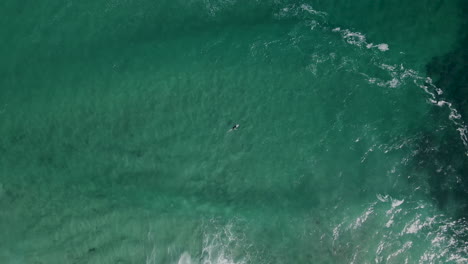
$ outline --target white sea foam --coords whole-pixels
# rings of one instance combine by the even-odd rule
[[[369,83],[377,85],[381,87],[396,88],[410,81],[423,90],[429,97],[427,102],[439,107],[447,107],[449,111],[448,118],[457,126],[456,130],[459,132],[462,142],[467,150],[468,150],[468,142],[467,127],[463,120],[461,115],[452,103],[445,100],[440,99],[440,96],[444,94],[442,88],[436,86],[432,83],[432,79],[428,77],[424,77],[416,71],[412,69],[407,69],[403,64],[397,65],[390,65],[382,63],[375,65],[390,74],[391,80],[384,80],[369,76],[365,74],[361,73],[366,78]],[[468,151],[466,153],[468,156]]]
[[[327,16],[327,13],[325,12],[317,11],[312,8],[313,7],[307,4],[303,4],[299,7],[303,10],[306,11],[311,14],[316,15],[323,17]]]
[[[389,48],[388,44],[384,43],[379,44],[377,45],[378,49],[382,51],[386,51],[390,49]]]
[[[337,226],[333,229],[333,237],[334,241],[337,241],[339,237],[340,233],[339,231],[340,229],[341,224]]]
[[[189,253],[185,252],[180,256],[180,257],[178,261],[178,264],[191,264],[193,263],[191,257]]]
[[[382,262],[386,254],[386,261],[391,261],[404,252],[408,250],[413,246],[413,241],[409,238],[419,234],[421,230],[426,229],[431,230],[431,232],[424,232],[424,236],[431,241],[430,245],[419,259],[423,263],[441,263],[450,260],[456,263],[466,263],[466,259],[464,256],[468,252],[468,247],[461,247],[456,236],[465,234],[468,230],[465,220],[452,221],[448,220],[445,216],[436,214],[431,217],[424,216],[432,206],[427,204],[419,204],[413,208],[402,208],[403,200],[388,198],[389,199],[381,199],[385,201],[391,200],[391,208],[387,211],[386,216],[390,218],[385,224],[386,227],[398,228],[399,224],[401,225],[401,220],[406,218],[410,215],[414,215],[412,219],[406,223],[400,232],[393,235],[383,237],[378,246],[376,252],[376,263]],[[396,238],[405,243],[390,254],[386,249],[394,248],[394,242]],[[380,195],[376,198],[380,199],[384,196]]]
[[[392,208],[394,208],[400,206],[404,201],[404,199],[400,200],[396,199],[392,199]]]
[[[227,224],[220,224],[216,219],[211,219],[204,223],[202,241],[202,250],[199,255],[198,253],[196,261],[189,252],[183,252],[179,257],[177,264],[241,264],[250,263],[250,257],[248,252],[246,255],[234,259],[233,252],[237,252],[243,248],[244,248],[245,236],[241,233],[234,231],[235,224],[231,222]],[[155,259],[152,253],[152,259]]]
[[[364,44],[366,44],[366,36],[359,32],[353,32],[346,29],[341,32],[343,36],[343,37],[347,43],[352,44],[357,46],[361,46]]]
[[[385,196],[380,194],[378,194],[376,195],[378,199],[382,202],[386,202],[388,201],[388,197],[390,196],[386,195]]]
[[[386,260],[388,262],[393,258],[399,255],[412,247],[413,243],[414,242],[408,241],[399,249],[395,252],[389,255]]]
[[[389,50],[388,44],[384,43],[379,44],[375,45],[372,43],[370,43],[365,46],[369,49],[373,48],[377,48],[381,51],[385,51]]]
[[[457,130],[464,145],[467,150],[465,155],[468,155],[468,142],[467,127],[463,121],[460,114],[452,104],[445,100],[436,99],[443,94],[443,89],[433,84],[431,78],[423,76],[415,70],[406,68],[403,64],[397,65],[390,65],[383,63],[379,63],[380,59],[377,59],[375,65],[389,73],[391,79],[385,80],[381,79],[361,73],[366,78],[369,83],[382,87],[393,88],[397,88],[409,81],[422,89],[429,96],[428,101],[433,104],[440,107],[444,106],[448,108],[450,112],[448,118],[457,126]],[[367,41],[365,34],[340,27],[328,28],[326,21],[322,23],[313,23],[308,25],[313,29],[318,25],[326,25],[322,28],[328,30],[334,33],[339,33],[346,43],[359,47],[365,47],[368,49],[377,49],[382,52],[388,51],[390,49],[387,43],[374,44]],[[289,16],[298,16],[303,10],[317,19],[321,18],[325,19],[328,14],[314,9],[310,5],[302,4],[299,8],[295,5],[291,5],[282,9],[278,17]],[[317,64],[309,66],[312,73],[317,74]],[[370,54],[370,56],[375,56],[375,54]],[[365,161],[365,155],[362,161]]]
[[[415,234],[419,232],[422,229],[426,227],[428,227],[434,224],[435,217],[428,217],[424,219],[422,219],[420,214],[417,214],[414,221],[406,225],[401,235],[405,234]]]
[[[390,201],[391,201],[391,207],[390,209],[386,211],[386,216],[390,217],[390,219],[386,222],[385,226],[388,228],[393,225],[394,221],[394,218],[396,214],[400,213],[402,209],[398,208],[400,205],[404,203],[404,199],[400,200],[396,199],[393,198],[388,195],[384,195],[378,194],[376,196],[379,201],[386,203]]]
[[[353,229],[357,229],[358,228],[367,221],[369,217],[374,211],[374,207],[376,203],[373,203],[361,216],[357,218],[353,225],[351,226]]]
[[[299,5],[295,4],[291,4],[279,10],[279,12],[275,14],[275,17],[279,18],[298,17],[309,19],[316,19],[315,23],[320,23],[320,21],[324,21],[324,20],[328,15],[326,12],[318,11],[314,9],[311,5],[307,4],[303,4]]]
[[[243,264],[248,262],[249,256],[245,256],[239,260],[238,259],[234,260],[232,255],[232,251],[243,247],[244,238],[242,234],[238,234],[233,231],[234,224],[230,223],[226,225],[217,226],[218,224],[213,219],[209,223],[214,224],[208,228],[216,230],[209,232],[204,232],[203,239],[203,246],[201,259],[203,264]]]
[[[416,233],[424,226],[418,218],[417,220],[416,220],[406,227],[404,233],[409,234],[414,234]]]
[[[221,11],[226,8],[231,6],[235,4],[236,1],[234,0],[215,0],[217,1],[209,0],[204,0],[204,4],[210,16],[215,16]]]
[[[335,55],[336,54],[332,53],[328,55],[324,55],[316,54],[311,55],[311,60],[313,62],[306,67],[310,70],[308,71],[312,72],[315,75],[317,75],[317,70],[319,69],[320,65],[328,61],[333,59]]]
[[[369,226],[380,225],[384,228],[392,228],[391,232],[379,232],[368,234],[370,240],[379,239],[375,252],[375,263],[390,262],[407,263],[418,262],[409,260],[407,252],[413,250],[415,236],[422,236],[431,242],[418,260],[423,263],[445,263],[449,260],[455,263],[466,263],[466,254],[468,250],[467,246],[460,245],[460,236],[463,237],[468,231],[468,227],[465,220],[452,221],[442,214],[437,215],[437,211],[431,203],[422,203],[414,204],[414,200],[406,204],[404,199],[398,199],[394,198],[389,195],[377,194],[376,196],[377,200],[366,208],[364,212],[354,219],[348,219],[336,226],[333,230],[333,248],[339,248],[342,246],[339,239],[348,233],[355,234],[357,228],[365,233]],[[360,252],[354,250],[351,263],[359,263]],[[428,212],[432,212],[432,217],[428,217]],[[361,238],[366,240],[366,235]],[[400,231],[394,232],[399,229]]]
[[[463,121],[461,115],[451,103],[443,100],[436,100],[437,96],[443,95],[443,89],[434,85],[430,77],[423,77],[416,71],[412,69],[406,69],[403,64],[397,65],[390,65],[382,63],[377,66],[386,71],[390,74],[391,78],[390,80],[383,80],[363,74],[367,79],[370,84],[375,84],[382,87],[396,88],[406,83],[407,80],[411,80],[416,85],[425,91],[430,97],[429,102],[440,107],[444,106],[448,108],[450,112],[448,118],[454,122],[460,135],[460,137],[464,145],[467,150],[465,154],[468,155],[468,130],[466,125]],[[359,32],[353,32],[347,29],[341,29],[339,26],[330,30],[333,32],[339,32],[343,37],[347,43],[360,47],[364,45],[369,49],[373,48],[377,48],[381,51],[385,51],[389,50],[388,44],[384,43],[375,45],[372,43],[367,43],[365,35]]]
[[[331,30],[333,32],[339,32],[347,43],[360,47],[364,46],[368,49],[376,48],[382,52],[390,50],[389,49],[389,45],[385,43],[378,44],[374,45],[373,43],[368,43],[364,34],[360,32],[355,32],[351,31],[348,29],[341,29],[340,27],[336,27]]]

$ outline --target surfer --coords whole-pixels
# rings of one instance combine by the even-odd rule
[[[237,130],[238,129],[240,125],[239,124],[235,124],[228,132],[230,132],[234,130]]]

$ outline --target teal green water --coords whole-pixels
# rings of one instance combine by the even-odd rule
[[[0,263],[76,263],[178,263],[466,263],[468,259],[468,194],[467,85],[468,3],[464,1],[286,1],[201,0],[179,1],[55,1],[3,1],[0,5],[0,205]],[[241,124],[239,130],[227,132],[235,123]]]

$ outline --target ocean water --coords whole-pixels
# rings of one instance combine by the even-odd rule
[[[147,263],[204,264],[227,263],[468,263],[468,63],[468,1],[418,1],[229,0],[149,1],[110,0],[102,1],[23,1],[3,0],[0,9],[0,263],[13,264]],[[241,124],[239,130],[227,132],[235,123]]]

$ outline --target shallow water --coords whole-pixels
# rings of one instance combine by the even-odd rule
[[[371,1],[246,1],[224,0],[150,2],[146,1],[55,1],[19,3],[7,0],[0,4],[1,61],[0,66],[0,263],[420,263],[465,263],[468,259],[467,234],[467,161],[466,100],[463,96],[467,33],[466,1],[394,1],[390,3]],[[227,132],[235,123],[241,124],[239,130]]]

